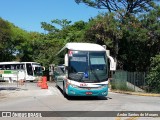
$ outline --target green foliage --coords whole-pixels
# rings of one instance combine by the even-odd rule
[[[58,31],[58,29],[54,28],[56,27],[52,25],[45,22],[41,22],[41,28],[43,28],[46,32],[47,30],[49,34],[50,33]]]
[[[119,45],[120,46],[118,59],[120,63],[119,62],[119,66],[121,63],[121,68],[125,70],[132,71],[148,71],[150,66],[150,58],[154,56],[159,53],[160,49],[160,43],[159,39],[160,37],[160,33],[158,32],[160,29],[160,23],[159,19],[160,15],[159,16],[160,11],[159,8],[158,8],[148,13],[150,14],[143,14],[137,18],[133,16],[131,16],[127,19],[123,19],[123,26],[121,27],[123,31],[123,37]]]
[[[160,93],[160,54],[158,55],[154,56],[156,57],[151,58],[151,69],[147,77],[147,83],[149,86],[150,93],[151,92]]]
[[[29,53],[31,53],[32,49],[30,46],[30,41],[29,37],[30,37],[28,33],[25,31],[19,28],[14,26],[14,25],[11,24],[12,38],[12,42],[14,46],[13,47],[14,52],[13,54],[17,57],[15,58],[19,61],[32,61],[32,59]]]
[[[50,21],[55,24],[59,25],[63,28],[67,27],[67,26],[72,22],[67,20],[67,19],[58,20],[60,19],[57,19]]]
[[[72,22],[65,19],[63,20],[54,19],[56,20],[52,20],[51,23],[47,23],[43,22],[41,23],[42,27],[43,28],[49,33],[47,34],[42,34],[30,33],[32,43],[35,43],[31,45],[32,51],[34,53],[32,57],[34,61],[40,62],[41,63],[48,68],[49,64],[55,63],[53,64],[59,64],[61,60],[57,59],[56,55],[59,50],[68,42],[73,42],[80,41],[81,37],[83,34],[82,28],[83,30],[86,22],[81,21],[77,22],[72,25],[69,24]],[[62,28],[58,28],[57,25],[61,27]]]
[[[110,49],[115,57],[117,54],[117,50],[116,46],[118,42],[122,37],[122,31],[119,30],[119,22],[114,18],[115,14],[101,14],[99,15],[95,18],[89,21],[85,34],[84,39],[88,41],[89,42],[95,42],[99,44],[104,45],[104,44],[107,45],[107,49]]]
[[[13,59],[15,57],[11,54],[13,54],[13,46],[12,39],[11,35],[12,37],[12,33],[9,22],[6,21],[1,18],[0,19],[0,52],[1,50],[0,54],[1,58],[0,56],[0,61],[9,61]]]

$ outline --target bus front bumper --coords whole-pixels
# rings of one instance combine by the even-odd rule
[[[106,87],[96,88],[84,88],[72,87],[70,84],[68,87],[68,90],[66,91],[69,96],[107,96],[108,94],[108,85],[104,86]]]

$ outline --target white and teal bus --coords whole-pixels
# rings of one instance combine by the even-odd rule
[[[65,53],[64,60],[64,65],[56,66],[54,72],[55,70],[56,86],[60,87],[63,91],[64,96],[107,96],[108,92],[108,79],[109,67],[108,60],[109,58],[112,63],[113,61],[112,66],[113,68],[115,62],[111,58],[111,56],[107,57],[106,50],[104,47],[97,44],[89,43],[68,43],[56,54],[61,56],[62,54],[60,53]]]
[[[0,62],[0,76],[1,80],[5,80],[3,81],[9,80],[16,81],[21,79],[22,81],[22,79],[26,81],[34,81],[40,79],[38,78],[42,76],[42,74],[43,68],[40,63],[34,62]]]

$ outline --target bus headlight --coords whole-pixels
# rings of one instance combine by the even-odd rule
[[[106,91],[102,93],[102,95],[106,95],[107,93],[107,91]]]
[[[78,88],[78,86],[73,84],[69,84],[72,86],[70,87],[77,88]]]

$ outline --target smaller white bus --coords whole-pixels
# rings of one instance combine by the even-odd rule
[[[34,62],[0,62],[0,80],[7,80],[11,81],[9,80],[15,81],[19,80],[32,81],[38,80],[40,76],[41,77],[43,75],[43,71],[44,67],[42,67],[40,63]]]

